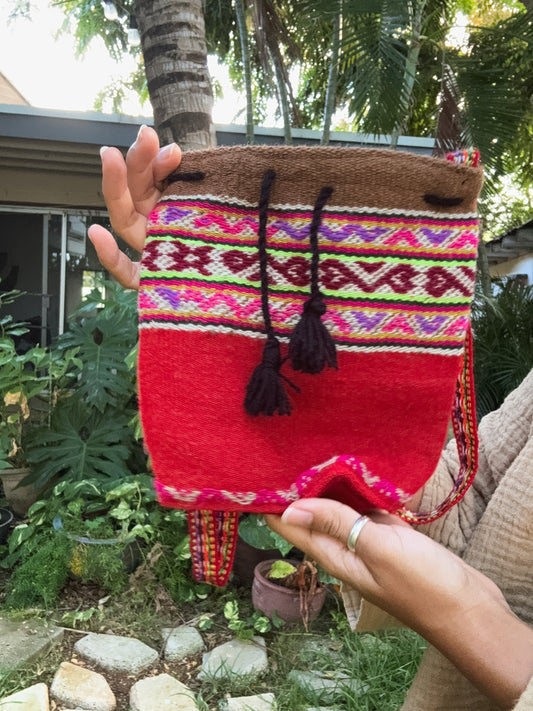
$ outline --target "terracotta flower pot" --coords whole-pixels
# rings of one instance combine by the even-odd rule
[[[271,580],[266,577],[275,560],[267,560],[258,564],[255,568],[252,589],[252,602],[255,609],[262,612],[269,618],[275,612],[279,618],[289,623],[303,620],[301,612],[299,591],[287,588]],[[312,598],[308,603],[308,621],[315,620],[321,610],[325,600],[326,592],[326,587],[319,584]],[[293,565],[298,566],[301,562],[289,560]]]
[[[30,468],[13,468],[11,469],[6,469],[0,472],[0,478],[2,482],[5,496],[8,501],[11,508],[16,515],[21,516],[25,516],[31,505],[37,501],[40,492],[30,485],[24,486],[17,486],[30,472]]]
[[[237,585],[248,587],[253,584],[255,567],[261,562],[282,557],[281,553],[275,549],[260,549],[252,546],[239,536],[237,541],[233,569],[233,583]]]

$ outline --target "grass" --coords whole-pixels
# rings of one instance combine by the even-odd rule
[[[355,633],[349,629],[344,612],[340,611],[338,598],[329,601],[329,607],[311,627],[308,633],[298,626],[271,632],[266,635],[269,660],[269,671],[257,680],[244,680],[240,685],[231,684],[225,679],[219,680],[207,679],[201,684],[200,699],[205,708],[217,708],[216,702],[230,692],[232,696],[274,692],[278,711],[299,711],[314,706],[327,705],[343,711],[395,711],[400,708],[414,676],[426,645],[425,641],[412,631],[403,629],[370,634]],[[334,701],[325,699],[318,694],[303,690],[291,679],[291,672],[296,669],[303,671],[313,670],[325,677],[358,680],[360,689],[356,694],[349,684],[340,680],[336,685]]]
[[[32,661],[30,665],[13,670],[6,670],[0,667],[0,699],[10,695],[28,687],[41,682],[49,684],[55,673],[60,665],[64,660],[61,648],[54,648],[43,656],[36,660]]]
[[[285,627],[265,633],[269,662],[269,670],[259,679],[243,679],[238,682],[212,678],[197,680],[197,672],[202,658],[174,664],[169,670],[162,661],[158,671],[167,671],[191,688],[196,695],[200,711],[218,710],[218,702],[227,695],[236,696],[274,692],[279,711],[301,711],[311,706],[327,705],[343,711],[394,711],[400,707],[417,668],[425,644],[420,637],[408,630],[386,631],[376,634],[357,634],[349,629],[339,596],[332,593],[326,603],[325,609],[307,632],[300,626]],[[227,600],[238,599],[240,619],[248,620],[252,611],[249,589],[231,589],[214,591],[205,599],[177,605],[153,579],[132,581],[133,586],[120,594],[100,597],[98,589],[86,592],[87,598],[84,605],[77,604],[72,591],[79,591],[79,583],[70,582],[72,597],[67,591],[56,608],[51,610],[32,610],[30,616],[42,618],[65,627],[76,628],[76,633],[66,633],[70,643],[54,650],[30,668],[0,676],[0,698],[40,681],[50,684],[56,670],[82,632],[107,632],[139,638],[159,651],[162,646],[161,627],[195,622],[203,616],[211,623],[201,631],[208,649],[235,637],[222,613]],[[294,669],[302,671],[313,670],[326,677],[340,675],[360,681],[360,688],[356,693],[345,683],[338,681],[334,701],[326,701],[318,695],[301,689],[289,675]],[[125,696],[116,711],[127,711],[127,701]],[[28,617],[26,613],[10,613],[11,617]]]

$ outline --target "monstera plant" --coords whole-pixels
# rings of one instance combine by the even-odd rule
[[[137,331],[135,294],[125,291],[117,285],[108,283],[106,287],[107,296],[103,299],[99,292],[93,291],[71,318],[68,330],[59,339],[55,347],[57,353],[65,353],[75,349],[77,354],[77,366],[59,397],[49,421],[34,431],[28,439],[27,457],[32,471],[25,481],[37,487],[45,487],[61,479],[80,481],[86,479],[119,480],[129,473],[146,470],[146,461],[141,446],[136,442],[131,424],[137,409],[135,381],[135,371],[128,357],[136,345]]]
[[[12,315],[5,313],[5,307],[11,304],[22,294],[18,291],[0,292],[0,477],[3,483],[4,493],[15,512],[22,515],[35,498],[36,492],[20,485],[28,474],[29,461],[27,439],[33,429],[40,426],[50,415],[60,384],[77,361],[75,348],[68,348],[61,352],[53,351],[37,346],[24,350],[19,347],[20,338],[29,331],[24,323],[15,321]]]

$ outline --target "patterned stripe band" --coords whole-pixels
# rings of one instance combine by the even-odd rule
[[[390,348],[456,354],[461,352],[469,322],[469,308],[474,285],[478,221],[470,217],[372,210],[367,215],[356,209],[332,207],[324,209],[324,219],[319,231],[320,253],[320,286],[328,305],[324,323],[341,350]],[[141,328],[178,328],[225,333],[233,331],[254,338],[263,331],[258,257],[256,248],[257,216],[234,200],[228,205],[205,197],[201,199],[181,198],[179,205],[161,202],[152,215],[142,264],[139,308]],[[308,239],[311,207],[275,206],[270,210],[268,223],[270,307],[273,327],[282,339],[295,327],[309,291],[309,256]]]

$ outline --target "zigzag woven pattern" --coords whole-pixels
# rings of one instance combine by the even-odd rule
[[[319,233],[321,255],[320,268],[321,290],[327,299],[328,309],[324,322],[341,350],[397,349],[460,354],[469,320],[469,307],[474,285],[477,230],[476,216],[327,207]],[[148,236],[142,262],[142,290],[139,304],[141,328],[172,328],[213,332],[239,332],[251,337],[263,337],[258,259],[255,247],[257,224],[251,205],[236,200],[225,202],[209,197],[182,196],[177,206],[168,195],[152,213],[148,228]],[[312,207],[272,205],[267,228],[272,323],[282,341],[293,330],[307,297],[310,255],[307,242]]]

